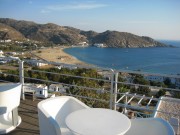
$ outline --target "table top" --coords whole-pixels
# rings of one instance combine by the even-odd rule
[[[126,133],[129,129],[131,125],[130,119],[126,116],[123,114],[113,110],[108,109],[94,108],[90,108],[88,109],[84,109],[73,112],[67,116],[66,120],[65,121],[68,128],[74,133],[82,135],[120,135]]]

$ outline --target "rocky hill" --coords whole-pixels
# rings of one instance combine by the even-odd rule
[[[24,35],[20,33],[20,32],[13,28],[7,25],[0,23],[0,39],[3,40],[11,39],[14,40],[21,40],[25,39]]]
[[[11,36],[16,37],[17,35],[21,35],[23,37],[38,41],[49,42],[56,44],[67,44],[74,45],[79,43],[80,42],[87,42],[90,44],[98,43],[102,43],[106,45],[108,47],[126,47],[130,48],[143,47],[154,47],[159,46],[164,47],[168,46],[155,40],[149,37],[143,37],[132,34],[131,33],[114,31],[107,31],[100,33],[99,33],[92,31],[83,31],[72,27],[62,26],[57,25],[52,23],[44,24],[38,24],[33,22],[27,21],[20,21],[12,19],[6,18],[0,18],[0,23],[4,24],[4,27],[7,26],[12,29],[17,31],[17,33],[15,33]],[[11,38],[11,37],[10,35],[9,38]]]
[[[115,47],[130,48],[143,47],[147,47],[166,46],[165,44],[158,42],[149,37],[141,37],[130,33],[124,32],[110,31],[106,31],[102,33],[100,33],[94,37],[92,41],[95,43],[103,43],[107,45],[109,47]]]
[[[79,33],[80,29],[79,31],[77,30],[66,27],[59,26],[55,24],[50,23],[46,24],[37,24],[33,22],[25,21],[19,21],[11,19],[5,18],[1,18],[0,21],[0,23],[3,23],[12,27],[23,34],[25,37],[30,39],[39,41],[50,42],[57,44],[76,44],[82,41],[86,41],[86,37],[80,34]]]

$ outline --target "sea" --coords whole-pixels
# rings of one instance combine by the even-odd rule
[[[166,43],[166,44],[175,46],[174,48],[170,47],[164,47],[142,48],[108,48],[86,47],[78,47],[68,48],[64,50],[67,53],[84,62],[87,63],[97,66],[97,67],[108,68],[119,70],[125,70],[138,71],[151,73],[166,74],[175,75],[180,74],[180,41],[161,40],[160,42]]]

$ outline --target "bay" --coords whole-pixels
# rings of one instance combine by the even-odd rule
[[[176,46],[176,48],[164,47],[143,48],[107,48],[87,47],[80,47],[68,48],[64,50],[67,53],[77,58],[78,59],[87,63],[95,65],[99,67],[116,69],[119,70],[139,70],[143,72],[155,73],[170,74],[180,74],[180,41],[167,41],[163,40],[162,42]]]

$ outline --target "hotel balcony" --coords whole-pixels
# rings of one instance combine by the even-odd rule
[[[179,87],[180,77],[179,75],[173,75],[155,74],[147,73],[136,71],[130,71],[107,69],[87,66],[73,65],[68,65],[60,63],[51,62],[47,62],[51,67],[51,68],[62,67],[59,69],[57,68],[56,71],[63,70],[63,67],[71,67],[68,71],[82,69],[83,72],[76,72],[77,74],[73,72],[69,72],[65,73],[43,70],[36,68],[25,68],[23,61],[19,61],[18,64],[19,67],[15,66],[14,70],[18,69],[18,72],[3,70],[0,73],[0,80],[2,84],[15,83],[21,83],[22,85],[21,99],[20,104],[18,108],[18,115],[21,117],[22,121],[20,125],[16,127],[16,129],[6,134],[13,135],[39,135],[40,133],[38,118],[38,111],[37,104],[42,101],[48,100],[42,96],[37,96],[37,89],[27,90],[27,83],[29,88],[32,86],[28,84],[40,84],[50,86],[51,84],[59,86],[64,87],[63,90],[56,88],[56,92],[48,91],[48,98],[53,98],[52,95],[59,96],[71,96],[77,98],[88,106],[92,108],[107,108],[111,110],[114,110],[125,115],[130,119],[151,118],[162,118],[166,121],[171,124],[176,134],[180,134],[180,129],[179,125],[180,117],[180,91]],[[175,80],[173,87],[169,87],[162,85],[155,85],[153,86],[147,83],[140,83],[137,81],[135,81],[137,75],[146,78],[149,76],[157,76],[153,79],[162,78],[167,78]],[[172,122],[172,118],[176,119],[177,121],[175,126]],[[92,75],[88,76],[90,71],[94,71]],[[80,80],[83,82],[81,84],[76,80]],[[43,93],[38,90],[39,94],[43,94]],[[165,93],[161,94],[160,89]],[[66,80],[71,79],[71,82]],[[64,71],[68,69],[64,68]]]

